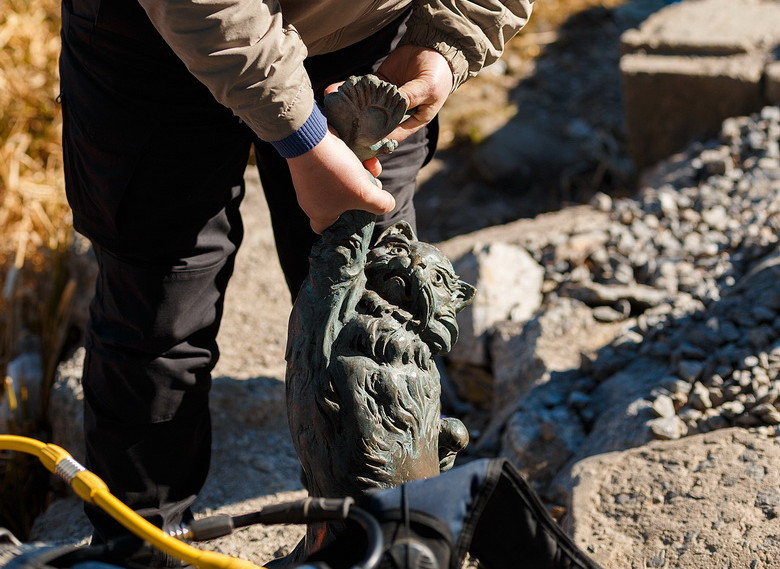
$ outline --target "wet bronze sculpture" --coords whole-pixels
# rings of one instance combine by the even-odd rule
[[[310,272],[293,307],[289,328],[286,380],[288,419],[309,495],[332,497],[356,496],[368,489],[391,487],[410,480],[429,477],[452,466],[456,453],[467,445],[467,428],[457,419],[441,417],[440,377],[432,357],[449,351],[457,338],[456,314],[473,300],[474,288],[457,277],[449,261],[438,249],[417,239],[407,222],[395,223],[374,239],[374,215],[360,211],[349,211],[325,232],[310,256]],[[340,122],[369,153],[386,151],[394,144],[384,139],[405,113],[405,103],[386,113],[382,103],[388,100],[386,85],[375,79],[351,79],[346,85],[348,103],[340,102],[337,107],[347,109],[353,119]],[[312,527],[307,534],[306,551],[313,551],[328,537],[324,527]],[[355,88],[377,90],[382,98],[379,104],[363,92],[355,96]],[[361,105],[350,108],[356,99]]]

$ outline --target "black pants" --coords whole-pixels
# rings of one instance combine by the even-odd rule
[[[194,79],[163,41],[135,0],[63,0],[62,49],[60,64],[66,189],[77,230],[92,240],[100,269],[86,338],[87,354],[83,376],[88,467],[102,477],[119,498],[158,525],[174,525],[184,517],[202,486],[209,468],[210,426],[208,407],[209,376],[219,356],[215,340],[223,310],[223,299],[243,232],[239,208],[244,192],[244,171],[253,145],[271,216],[280,261],[293,299],[308,270],[308,253],[316,237],[298,206],[286,164],[268,144],[262,142],[227,109],[216,103],[206,88]],[[398,208],[379,222],[380,228],[400,218],[414,223],[413,196],[415,175],[432,150],[433,133],[423,131],[383,161],[383,183],[396,197]],[[310,58],[306,63],[317,93],[333,81],[370,72],[373,64],[388,52],[398,25],[379,31],[374,37],[334,54]],[[121,528],[98,512],[88,511],[98,537],[107,538],[122,532]]]

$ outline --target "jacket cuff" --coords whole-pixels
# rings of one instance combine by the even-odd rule
[[[270,143],[279,153],[285,159],[297,157],[307,152],[313,148],[324,138],[327,131],[327,120],[316,102],[309,117],[297,131],[290,135],[278,141],[271,141]]]
[[[432,49],[440,53],[448,62],[453,74],[453,91],[477,73],[471,70],[469,62],[464,52],[451,35],[435,27],[432,17],[426,11],[413,11],[407,23],[407,30],[400,40],[399,45],[413,45]]]

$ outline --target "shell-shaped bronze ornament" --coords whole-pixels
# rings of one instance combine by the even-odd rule
[[[325,96],[324,101],[324,110],[329,123],[361,161],[383,154],[392,152],[398,145],[397,141],[385,138],[404,120],[408,107],[408,101],[392,83],[386,82],[373,75],[351,76],[336,91]]]

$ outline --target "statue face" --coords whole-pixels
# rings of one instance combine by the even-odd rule
[[[376,244],[368,253],[366,266],[367,288],[374,291],[388,302],[409,313],[411,325],[434,354],[448,352],[457,339],[458,331],[455,315],[473,300],[475,289],[457,277],[450,262],[437,248],[417,240],[410,226],[405,222],[399,222],[386,230],[379,238]]]

